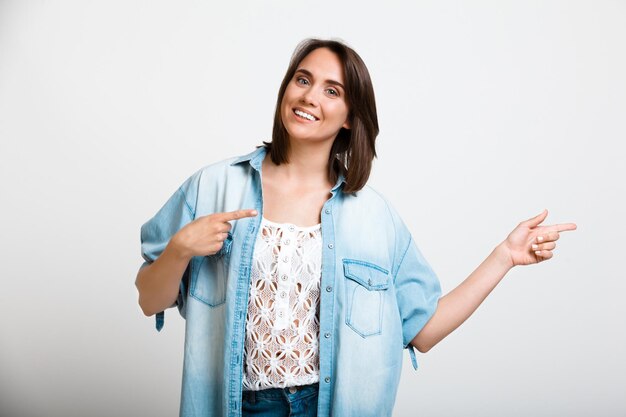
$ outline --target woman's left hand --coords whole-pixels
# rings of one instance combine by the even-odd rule
[[[508,250],[512,266],[534,264],[552,258],[556,243],[560,236],[559,233],[565,231],[576,230],[577,226],[573,223],[569,223],[543,226],[538,226],[547,218],[548,211],[544,210],[542,213],[528,220],[522,222],[513,230],[501,245]]]

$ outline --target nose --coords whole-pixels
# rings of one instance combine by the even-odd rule
[[[305,90],[304,90],[300,98],[301,103],[315,107],[317,107],[318,103],[318,98],[313,88],[309,88]]]

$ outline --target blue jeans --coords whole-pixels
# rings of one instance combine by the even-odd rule
[[[291,416],[296,417],[317,417],[317,406],[319,383],[315,384],[282,389],[280,388],[274,388],[258,391],[243,391],[242,401],[242,416],[277,417],[287,417]]]

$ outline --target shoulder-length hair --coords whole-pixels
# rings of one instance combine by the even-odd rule
[[[379,130],[373,85],[367,68],[360,56],[351,48],[339,41],[309,38],[303,41],[297,46],[291,58],[289,66],[282,81],[278,94],[271,142],[263,142],[268,149],[272,160],[277,165],[288,162],[289,138],[281,118],[281,104],[287,87],[302,60],[315,49],[326,47],[338,56],[343,65],[346,99],[349,111],[348,118],[350,129],[341,128],[334,141],[329,156],[329,181],[334,184],[342,174],[345,178],[344,192],[351,193],[362,189],[369,177],[374,157],[376,157],[375,140]]]

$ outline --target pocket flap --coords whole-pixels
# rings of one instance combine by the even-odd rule
[[[355,281],[369,290],[384,290],[388,288],[389,284],[389,275],[388,271],[374,264],[368,262],[348,259],[344,259],[343,262],[345,277]]]

